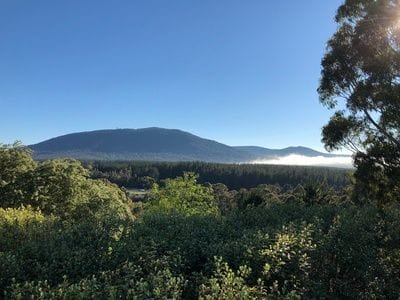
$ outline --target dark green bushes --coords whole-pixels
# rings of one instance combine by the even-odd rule
[[[22,167],[18,164],[8,170],[13,174],[2,178],[1,199],[12,199],[1,203],[0,214],[0,284],[1,296],[7,299],[258,299],[343,299],[400,298],[400,207],[395,205],[382,206],[366,205],[362,207],[352,204],[349,199],[320,184],[283,190],[278,187],[265,185],[233,193],[223,186],[199,186],[194,175],[189,174],[154,187],[134,218],[125,194],[112,184],[87,178],[85,170],[75,161],[51,161]],[[7,147],[0,152],[0,158],[10,159]],[[21,164],[30,160],[22,159]]]
[[[26,296],[43,294],[48,298],[67,298],[71,295],[78,295],[82,298],[107,298],[117,295],[123,298],[134,295],[140,299],[151,297],[159,299],[171,297],[182,298],[225,298],[234,293],[256,298],[265,297],[278,297],[385,298],[396,298],[399,294],[400,241],[398,231],[400,220],[398,207],[389,211],[371,207],[366,208],[326,206],[309,206],[302,204],[280,204],[262,208],[250,208],[242,212],[235,211],[223,216],[209,215],[145,214],[117,235],[109,235],[109,229],[84,222],[68,227],[53,221],[35,220],[36,225],[24,226],[15,224],[12,232],[9,227],[2,225],[0,261],[2,266],[0,283],[10,299],[19,294]]]

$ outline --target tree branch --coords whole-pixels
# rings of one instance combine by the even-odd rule
[[[396,140],[392,135],[385,130],[374,120],[366,109],[363,110],[365,114],[368,119],[378,130],[381,133],[385,136],[399,148],[400,148],[400,141]]]

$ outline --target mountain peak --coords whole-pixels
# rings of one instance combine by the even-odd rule
[[[138,160],[203,161],[229,163],[250,162],[255,159],[296,154],[308,156],[331,156],[302,146],[290,147],[283,149],[271,149],[255,146],[232,147],[212,140],[202,138],[180,129],[170,129],[155,127],[133,129],[128,128],[114,129],[106,129],[73,133],[60,136],[30,146],[37,158],[70,157],[80,159],[101,159]]]

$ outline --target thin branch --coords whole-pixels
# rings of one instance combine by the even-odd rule
[[[389,133],[385,130],[374,120],[366,109],[363,110],[365,114],[368,119],[378,130],[381,133],[385,136],[391,141],[399,148],[400,148],[400,142],[397,140]]]

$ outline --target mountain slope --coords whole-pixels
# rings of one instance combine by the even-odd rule
[[[271,149],[253,146],[232,147],[212,140],[202,138],[180,130],[158,128],[102,130],[74,133],[53,138],[31,146],[36,158],[41,159],[64,157],[83,159],[116,160],[153,160],[176,161],[198,161],[230,163],[250,162],[254,160],[286,156],[292,154],[297,154],[310,157],[317,156],[331,157],[336,155],[323,153],[304,147],[291,147],[283,149]]]
[[[210,161],[231,162],[244,161],[247,157],[247,153],[229,146],[214,141],[201,138],[189,133],[180,130],[157,128],[145,128],[143,129],[128,129],[102,130],[86,132],[74,133],[50,139],[46,141],[30,146],[37,158],[41,158],[62,157],[61,156],[85,159],[132,159],[155,160],[195,160]]]

